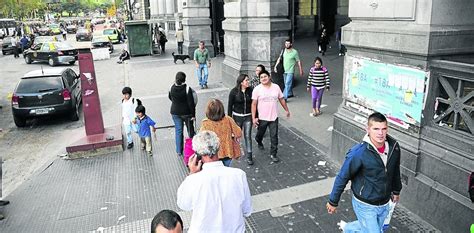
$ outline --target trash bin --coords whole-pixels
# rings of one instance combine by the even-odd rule
[[[125,28],[126,34],[128,38],[128,50],[131,56],[150,55],[152,54],[152,40],[151,29],[147,21],[125,21]]]

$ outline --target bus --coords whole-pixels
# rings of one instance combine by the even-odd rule
[[[0,18],[0,38],[2,38],[2,39],[6,36],[11,36],[13,35],[17,25],[15,20],[14,19]]]

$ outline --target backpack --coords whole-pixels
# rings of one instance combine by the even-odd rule
[[[471,201],[474,203],[474,172],[471,172],[471,173],[469,177],[469,182],[468,193],[469,191]]]
[[[142,105],[142,101],[140,99],[136,98],[132,98],[132,104],[134,104],[136,99],[137,103],[137,107],[138,106]],[[125,99],[122,99],[122,103],[124,100]]]
[[[188,86],[187,84],[186,87],[186,93],[189,93],[190,90],[192,93],[194,104],[194,106],[197,106],[198,101],[198,97],[196,91]]]

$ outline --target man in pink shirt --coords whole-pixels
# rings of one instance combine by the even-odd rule
[[[252,97],[252,116],[254,127],[257,127],[257,133],[255,139],[260,150],[264,150],[264,146],[262,140],[268,126],[270,129],[271,148],[270,153],[271,159],[274,164],[280,161],[277,156],[278,136],[278,101],[280,103],[286,112],[286,116],[290,118],[290,113],[285,100],[283,98],[283,94],[279,86],[271,82],[270,74],[266,71],[262,71],[259,75],[260,81],[261,83],[253,90]],[[258,111],[258,117],[256,116]]]

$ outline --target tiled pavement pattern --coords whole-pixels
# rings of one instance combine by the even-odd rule
[[[154,140],[154,157],[148,157],[138,147],[121,153],[105,155],[100,157],[75,160],[64,160],[59,158],[47,166],[7,197],[12,203],[3,209],[8,218],[0,222],[0,232],[85,232],[106,229],[106,232],[148,232],[151,219],[159,210],[167,208],[179,211],[176,205],[176,189],[187,174],[181,160],[175,155],[173,128],[157,130],[158,140]],[[233,166],[242,168],[247,174],[252,196],[263,207],[259,208],[246,220],[248,232],[338,232],[336,224],[339,220],[351,220],[355,218],[351,208],[349,194],[345,194],[339,212],[334,215],[327,215],[325,208],[327,194],[316,188],[309,188],[317,195],[312,199],[287,198],[288,204],[282,205],[265,196],[292,189],[298,185],[308,188],[309,184],[325,182],[335,176],[336,168],[329,163],[324,166],[318,166],[317,162],[327,160],[322,153],[310,144],[300,134],[281,125],[279,129],[280,140],[279,155],[282,161],[276,164],[270,164],[269,154],[269,138],[264,139],[265,151],[255,150],[255,163],[251,168],[243,160],[235,162]],[[390,232],[420,232],[435,231],[428,224],[416,219],[401,207],[397,208]],[[150,108],[149,114],[159,122],[170,118],[168,112],[169,108]],[[143,100],[146,105],[154,106],[167,101],[167,97]],[[221,91],[205,94],[225,100],[227,92]],[[181,213],[187,225],[189,221],[189,213]],[[206,101],[201,97],[199,105],[204,106]],[[202,119],[202,115],[198,115],[198,119]]]

